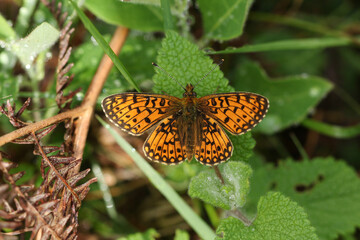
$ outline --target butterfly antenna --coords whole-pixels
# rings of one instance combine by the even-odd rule
[[[215,66],[207,73],[194,85],[194,89],[198,84],[200,82],[208,76],[216,67],[220,65],[224,62],[224,59],[221,59],[216,65],[216,66]]]
[[[161,67],[155,63],[153,61],[152,65],[158,68],[164,72],[172,79],[176,82],[185,90],[186,90],[176,79]]]

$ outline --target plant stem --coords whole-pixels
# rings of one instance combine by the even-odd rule
[[[219,170],[218,166],[214,166],[213,169],[214,169],[216,174],[220,180],[223,186],[224,184],[225,186],[225,183],[222,175],[221,174],[220,170]]]
[[[299,152],[303,160],[308,160],[309,158],[306,152],[298,139],[294,133],[291,133],[290,136],[295,145]]]
[[[250,226],[252,223],[253,222],[249,220],[240,210],[236,209],[237,210],[232,210],[231,213],[242,221],[246,226]]]

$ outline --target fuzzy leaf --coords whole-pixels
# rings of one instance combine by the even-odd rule
[[[33,30],[28,36],[13,43],[10,46],[11,51],[16,54],[21,62],[25,69],[29,69],[37,55],[42,52],[48,49],[58,40],[59,36],[59,31],[49,24],[44,22]]]
[[[166,37],[162,42],[162,47],[157,58],[157,64],[167,71],[171,75],[184,87],[189,83],[195,84],[211,70],[214,66],[213,60],[198,49],[199,48],[173,31],[166,31]],[[232,87],[228,86],[228,81],[217,66],[210,74],[196,85],[195,90],[199,97],[202,96],[217,93],[233,91]],[[184,90],[172,79],[165,73],[158,69],[157,72],[153,78],[155,84],[154,91],[160,93],[164,93],[178,97],[182,97]]]
[[[222,220],[217,230],[217,234],[221,236],[216,239],[223,239],[230,240],[228,239],[241,240],[257,240],[261,239],[272,240],[289,240],[287,239],[305,240],[318,239],[315,233],[315,229],[311,226],[304,209],[294,202],[279,193],[270,192],[266,196],[261,198],[258,205],[257,217],[250,226],[246,226],[239,220],[233,217]]]
[[[234,209],[241,207],[245,204],[246,198],[249,191],[249,179],[252,174],[251,168],[247,165],[241,162],[232,162],[230,161],[219,166],[220,171],[224,179],[225,184],[222,184],[219,178],[215,173],[214,169],[205,170],[191,180],[189,188],[189,195],[193,198],[199,198],[203,201],[227,210]]]
[[[208,39],[227,40],[240,36],[243,32],[244,25],[247,18],[248,12],[253,1],[254,0],[225,0],[221,1],[215,0],[198,0],[199,7],[202,14],[202,18],[204,23],[205,35]]]
[[[159,31],[163,30],[163,18],[161,10],[159,4],[144,4],[130,2],[114,0],[86,0],[85,5],[88,9],[98,17],[103,20],[111,24],[119,25],[127,27],[133,29],[144,31]]]
[[[253,153],[252,149],[255,147],[256,143],[250,132],[248,132],[248,133],[237,136],[228,134],[232,143],[234,147],[233,154],[231,158],[233,160],[237,160],[246,161],[251,157]]]
[[[143,233],[137,233],[131,234],[126,237],[122,237],[117,240],[155,240],[158,236],[159,238],[159,233],[155,232],[157,231],[153,229],[149,229]]]
[[[282,192],[301,205],[307,213],[312,224],[315,228],[320,239],[333,239],[342,234],[353,232],[357,226],[360,226],[360,181],[355,172],[343,162],[336,161],[332,158],[316,158],[311,161],[295,162],[289,160],[281,164],[277,169],[266,166],[266,170],[259,169],[254,172],[253,183],[255,185],[250,192],[249,197],[250,202],[256,202],[259,196],[270,189]],[[260,179],[268,179],[263,181]],[[252,191],[256,188],[256,192]]]
[[[256,129],[264,133],[271,134],[279,131],[293,124],[301,122],[306,116],[321,100],[332,88],[332,84],[324,79],[318,77],[305,75],[299,76],[292,76],[281,79],[275,81],[269,78],[263,70],[256,63],[250,62],[246,62],[242,64],[237,73],[237,79],[241,79],[241,81],[236,82],[235,85],[236,90],[255,92],[263,95],[269,99],[270,103],[270,107],[266,117],[263,120]]]

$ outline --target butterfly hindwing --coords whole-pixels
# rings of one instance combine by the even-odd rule
[[[144,152],[147,157],[151,160],[169,165],[177,164],[182,162],[186,159],[185,148],[182,144],[179,137],[177,119],[179,116],[175,114],[163,120],[148,137],[144,144]]]
[[[255,126],[264,118],[269,106],[268,100],[264,97],[258,94],[243,92],[236,92],[232,93],[216,94],[205,96],[199,99],[199,108],[201,112],[213,118],[227,129],[231,133],[236,135],[243,134]]]
[[[195,158],[201,163],[205,165],[216,165],[227,160],[231,157],[233,150],[233,146],[230,140],[227,135],[224,131],[215,120],[209,117],[204,116],[202,120],[201,127],[201,141],[197,143],[195,150]]]
[[[176,102],[180,100],[175,97],[164,95],[140,93],[124,93],[120,94],[117,94],[106,97],[102,102],[102,107],[106,115],[112,122],[123,130],[133,135],[140,135],[163,119],[171,115],[176,109]]]

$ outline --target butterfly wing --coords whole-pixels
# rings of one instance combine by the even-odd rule
[[[123,93],[109,96],[104,99],[101,104],[106,116],[118,127],[132,135],[140,135],[163,119],[173,114],[177,109],[179,99],[175,97],[164,95],[140,93]]]
[[[230,140],[227,135],[224,131],[215,120],[210,117],[204,116],[203,115],[201,125],[201,141],[197,143],[195,150],[195,158],[201,163],[205,165],[209,165],[211,166],[216,165],[227,160],[231,157],[233,150],[233,146]]]
[[[177,120],[180,116],[179,114],[175,114],[163,120],[148,137],[144,144],[144,153],[150,160],[158,162],[169,165],[177,164],[182,162],[186,159],[185,148],[181,142],[179,137],[178,128],[178,124]]]
[[[243,134],[258,124],[264,117],[268,109],[269,105],[268,99],[260,95],[252,93],[242,92],[235,92],[233,93],[216,94],[205,96],[199,99],[199,109],[202,113],[211,117],[221,124],[231,133],[236,135]]]

